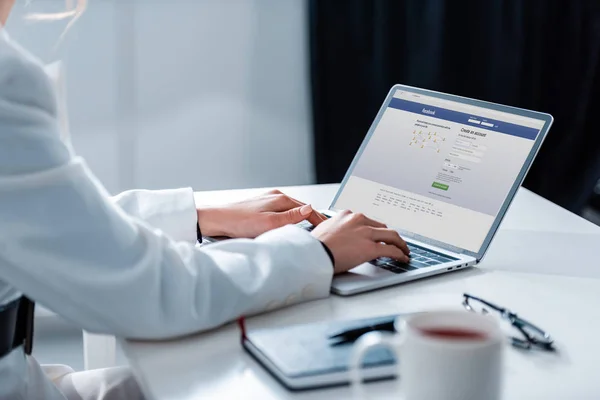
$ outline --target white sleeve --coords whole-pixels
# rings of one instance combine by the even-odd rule
[[[194,198],[194,194],[192,188],[181,188],[183,189],[160,190],[132,190],[124,192],[112,198],[114,202],[118,205],[129,215],[144,220],[150,225],[161,230],[175,240],[186,241],[190,243],[195,243],[197,239],[197,213]]]
[[[242,315],[247,315],[328,295],[333,271],[330,260],[319,242],[303,230],[289,226],[268,233],[254,240],[234,240],[199,248],[190,243],[175,240],[140,219],[130,216],[114,203],[82,159],[74,156],[59,140],[55,101],[51,86],[37,61],[26,58],[19,49],[0,40],[0,222],[0,279],[22,291],[33,299],[87,330],[133,338],[166,338],[212,328]]]

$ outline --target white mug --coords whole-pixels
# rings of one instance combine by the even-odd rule
[[[438,311],[417,314],[397,319],[395,323],[397,334],[373,332],[362,336],[355,344],[350,361],[350,374],[355,393],[360,396],[363,392],[360,366],[366,353],[374,347],[387,347],[394,352],[397,360],[400,389],[397,394],[406,400],[497,400],[501,399],[504,342],[505,338],[496,320],[489,316],[461,311]]]

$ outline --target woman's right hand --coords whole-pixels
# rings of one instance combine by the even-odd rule
[[[323,222],[312,231],[313,235],[327,246],[333,254],[335,262],[334,269],[336,274],[343,273],[365,262],[381,257],[388,257],[403,262],[408,262],[410,251],[406,243],[395,230],[388,229],[386,225],[371,219],[362,214],[356,214],[344,210],[332,218]]]

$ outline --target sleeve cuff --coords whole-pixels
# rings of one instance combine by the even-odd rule
[[[292,225],[288,225],[262,235],[255,240],[262,242],[269,242],[273,244],[281,242],[277,247],[282,251],[286,253],[285,258],[291,261],[296,267],[298,275],[293,278],[295,284],[302,287],[302,300],[309,300],[327,297],[330,292],[333,275],[333,267],[330,259],[326,251],[319,240],[306,231],[298,227]],[[294,274],[295,269],[291,269],[285,274]]]
[[[184,241],[195,244],[197,240],[197,213],[193,190],[189,188],[150,191],[146,190],[137,190],[125,192],[114,198],[116,202],[125,212],[134,217],[144,220],[153,227],[161,230],[176,241]]]
[[[163,221],[164,230],[170,234],[170,236],[176,240],[192,243],[196,243],[198,239],[197,232],[198,222],[197,224],[198,217],[195,203],[193,190],[190,188],[185,188],[181,189],[165,190],[168,194],[166,201],[170,202],[166,206],[169,211]]]
[[[329,257],[333,268],[335,268],[335,259],[333,254],[329,247],[323,242],[321,240],[320,242],[323,248],[326,252]]]

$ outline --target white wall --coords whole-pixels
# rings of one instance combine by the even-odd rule
[[[68,35],[62,46],[55,52],[54,46],[65,23],[59,22],[30,24],[23,20],[24,12],[60,9],[65,2],[58,0],[33,0],[27,9],[20,0],[7,27],[11,36],[46,61],[62,58],[66,63],[71,128],[74,145],[112,193],[132,187],[157,188],[191,186],[199,190],[210,189],[311,183],[313,179],[312,139],[311,135],[305,1],[295,0],[91,0],[89,9]]]

